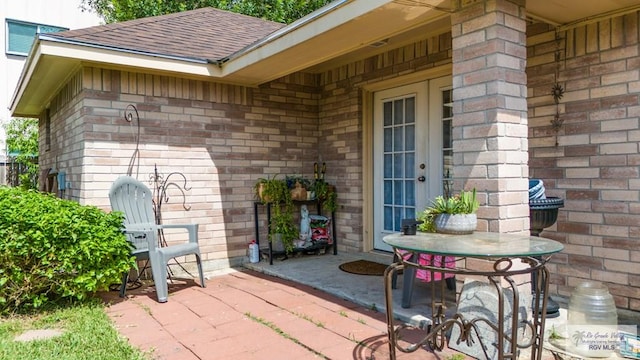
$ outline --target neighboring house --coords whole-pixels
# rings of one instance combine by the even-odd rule
[[[22,0],[18,1],[1,1],[0,10],[2,25],[0,29],[0,37],[3,41],[3,54],[0,58],[0,184],[6,184],[5,166],[7,153],[6,148],[6,135],[3,125],[8,123],[11,118],[9,106],[21,73],[36,34],[88,27],[100,24],[100,19],[96,14],[80,11],[80,0]]]
[[[551,261],[552,293],[568,296],[575,285],[584,280],[605,281],[620,308],[640,310],[640,130],[640,6],[636,0],[525,0],[445,1],[354,0],[334,2],[287,27],[212,8],[61,33],[41,35],[22,75],[11,109],[14,115],[41,117],[41,168],[64,169],[68,177],[67,197],[108,208],[107,190],[118,175],[126,174],[135,151],[140,156],[133,169],[134,175],[145,181],[156,165],[160,173],[183,172],[192,188],[185,199],[192,209],[185,215],[179,203],[163,212],[166,222],[188,219],[200,224],[201,247],[208,270],[237,265],[244,259],[248,242],[254,238],[253,186],[258,178],[278,174],[312,175],[314,162],[326,162],[326,179],[337,186],[339,208],[335,216],[339,252],[388,251],[381,239],[385,233],[399,230],[399,219],[422,209],[446,188],[477,188],[482,205],[479,211],[479,231],[529,232],[528,177],[544,179],[547,195],[566,199],[557,224],[541,234],[565,243],[565,250]],[[130,125],[123,117],[129,103],[138,107],[140,140],[136,123]],[[564,92],[557,105],[550,93],[554,84],[562,85]]]

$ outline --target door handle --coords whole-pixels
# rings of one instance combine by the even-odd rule
[[[425,176],[419,176],[417,179],[418,181],[423,182],[426,180]]]

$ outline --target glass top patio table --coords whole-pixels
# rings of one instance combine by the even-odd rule
[[[389,234],[383,237],[383,241],[394,248],[407,251],[437,255],[484,258],[503,257],[520,257],[548,255],[562,251],[564,246],[556,241],[534,236],[506,233],[482,232],[475,232],[471,234],[459,235],[419,232],[414,235],[404,235],[400,233]]]

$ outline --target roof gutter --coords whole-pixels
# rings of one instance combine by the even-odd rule
[[[337,0],[327,5],[292,23],[249,45],[224,58],[217,60],[213,60],[210,62],[221,66],[225,63],[241,56],[253,50],[263,46],[276,40],[306,25],[327,14],[337,10],[340,7],[354,0]]]

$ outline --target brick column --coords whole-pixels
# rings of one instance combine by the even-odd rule
[[[486,201],[487,207],[480,208],[478,230],[497,232],[528,232],[529,226],[528,209],[528,145],[526,68],[526,41],[525,0],[457,0],[458,10],[452,15],[454,110],[453,126],[454,176],[456,190],[477,187],[481,202]]]

